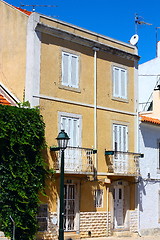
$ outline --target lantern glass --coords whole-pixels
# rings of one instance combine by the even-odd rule
[[[67,133],[63,130],[62,129],[60,133],[59,133],[57,138],[56,138],[58,143],[58,147],[63,150],[67,148],[68,142],[70,138],[68,137]]]

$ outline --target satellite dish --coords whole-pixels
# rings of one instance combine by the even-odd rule
[[[139,36],[136,34],[132,36],[129,42],[130,42],[130,44],[135,46],[137,43],[139,39]]]

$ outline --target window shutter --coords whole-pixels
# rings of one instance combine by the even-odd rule
[[[126,84],[127,86],[126,79],[126,70],[122,69],[121,72],[121,94],[122,98],[127,98],[127,92],[126,89],[127,91],[126,86],[127,88]]]
[[[115,67],[113,69],[113,81],[114,87],[113,85],[114,90],[113,95],[114,93],[114,96],[118,97],[119,95],[119,69]]]
[[[78,86],[78,57],[74,55],[72,55],[71,58],[71,86],[77,88]]]
[[[127,97],[127,71],[128,70],[124,69],[117,67],[113,67],[113,96],[126,99]]]
[[[68,145],[68,146],[77,147],[79,146],[79,139],[80,135],[79,130],[80,132],[79,125],[79,120],[78,118],[63,116],[61,116],[61,129],[64,129],[66,133],[67,133],[70,138]]]
[[[63,52],[62,55],[62,84],[66,86],[70,85],[69,84],[69,54]]]
[[[127,152],[128,150],[128,127],[124,125],[114,124],[113,125],[113,149],[118,151]]]

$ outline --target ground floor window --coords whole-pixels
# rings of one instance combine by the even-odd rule
[[[46,204],[41,204],[38,208],[37,218],[38,222],[38,227],[39,225],[38,231],[47,231],[48,221],[48,205]]]

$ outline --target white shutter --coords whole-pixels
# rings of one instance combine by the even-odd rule
[[[113,70],[113,96],[116,97],[122,98],[126,99],[127,97],[127,70],[122,68],[116,67],[114,65]]]
[[[63,52],[62,55],[62,84],[66,86],[70,85],[69,84],[69,58],[70,58],[69,54]]]
[[[119,95],[120,88],[119,90],[120,87],[119,84],[119,69],[115,67],[113,69],[113,95],[116,97],[120,96]]]
[[[66,116],[61,116],[61,129],[64,129],[66,133],[67,133],[70,138],[68,145],[68,146],[77,147],[79,146],[79,139],[80,135],[79,130],[80,132],[79,125],[79,118],[70,117]]]
[[[128,150],[128,127],[124,125],[114,124],[113,125],[113,150],[121,151],[123,152],[127,152]]]
[[[71,58],[71,87],[77,88],[78,86],[78,56],[72,55]]]
[[[126,70],[122,69],[121,70],[121,97],[123,98],[127,98],[127,89],[126,74]]]
[[[62,52],[62,85],[68,86],[71,87],[78,88],[78,78],[79,80],[78,73],[78,68],[79,60],[78,56],[70,53]]]

